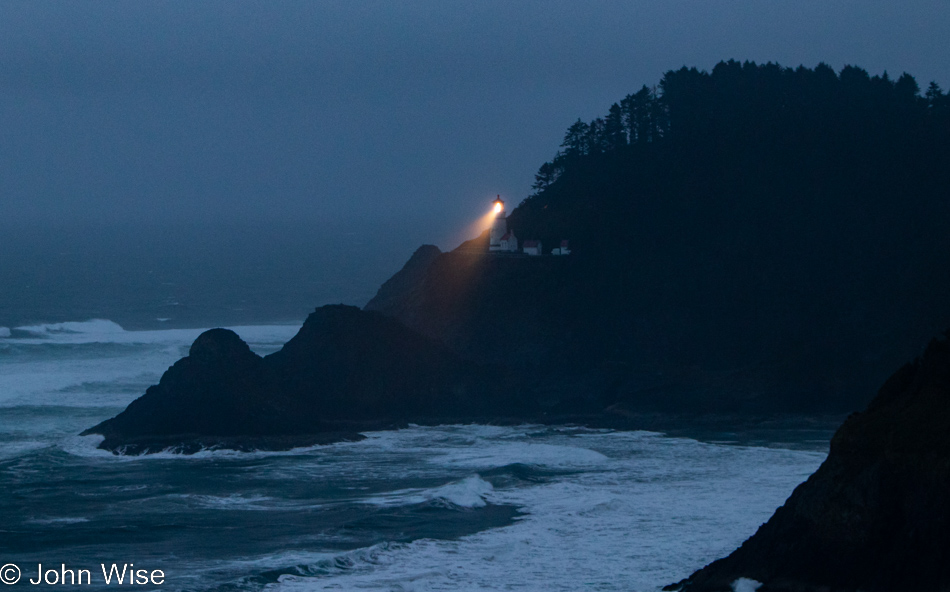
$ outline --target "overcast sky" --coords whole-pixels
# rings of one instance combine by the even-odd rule
[[[859,64],[873,73],[914,73],[922,87],[932,79],[950,88],[950,2],[662,0],[657,2],[468,0],[260,2],[58,2],[0,1],[0,229],[16,226],[43,241],[44,231],[62,224],[120,226],[265,221],[326,227],[375,228],[381,224],[405,228],[410,243],[435,242],[450,248],[498,192],[515,204],[528,194],[537,166],[552,156],[570,122],[604,114],[611,103],[683,64],[709,70],[721,59],[776,61],[786,66]]]

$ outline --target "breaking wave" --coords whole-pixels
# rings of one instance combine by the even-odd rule
[[[90,335],[94,334],[109,335],[126,332],[119,324],[105,319],[92,319],[85,321],[77,322],[73,321],[69,322],[51,323],[16,327],[14,331],[27,334],[34,337],[46,337],[54,335],[73,334],[83,334]]]
[[[428,489],[415,489],[399,490],[368,498],[363,503],[380,506],[396,506],[429,503],[445,507],[472,508],[485,507],[494,489],[493,485],[478,476],[474,475],[460,481],[452,482],[436,488]]]

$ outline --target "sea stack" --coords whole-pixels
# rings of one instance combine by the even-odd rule
[[[950,332],[930,343],[922,357],[900,369],[887,381],[865,411],[851,416],[833,436],[829,456],[816,473],[803,483],[761,528],[736,551],[666,589],[699,592],[732,590],[735,582],[743,577],[761,583],[759,592],[782,591],[847,591],[950,590],[950,340]]]

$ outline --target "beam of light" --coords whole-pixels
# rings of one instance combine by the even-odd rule
[[[494,206],[493,210],[494,214],[499,214],[502,210],[502,204],[498,203],[497,202]]]
[[[499,206],[495,206],[482,216],[471,223],[463,232],[459,242],[463,242],[478,237],[481,233],[490,228],[497,215],[496,208]]]

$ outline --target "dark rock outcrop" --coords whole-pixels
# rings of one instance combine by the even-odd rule
[[[525,413],[526,408],[506,370],[469,363],[437,343],[380,314],[362,311],[355,307],[339,305],[321,307],[311,314],[295,337],[279,351],[262,358],[253,352],[234,332],[224,329],[210,329],[197,338],[186,357],[175,363],[154,386],[121,413],[83,433],[105,435],[101,448],[130,453],[154,452],[171,447],[188,452],[212,445],[238,449],[279,448],[357,438],[359,431],[404,425],[408,422],[485,421]]]
[[[950,340],[932,340],[922,357],[898,370],[884,385],[865,411],[851,416],[833,437],[829,456],[816,473],[803,483],[763,526],[734,553],[707,566],[670,589],[690,592],[725,591],[740,577],[764,583],[759,591],[843,591],[950,590]]]

